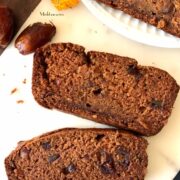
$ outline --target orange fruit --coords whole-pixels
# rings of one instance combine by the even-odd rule
[[[55,7],[59,10],[62,10],[74,7],[74,6],[79,5],[77,4],[81,1],[79,0],[51,0],[51,1]]]

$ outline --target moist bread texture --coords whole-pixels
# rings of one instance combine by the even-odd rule
[[[132,16],[145,22],[155,26],[160,29],[164,30],[164,31],[169,33],[180,38],[180,1],[178,0],[142,0],[144,1],[138,0],[97,0],[95,1],[101,2],[113,8],[118,9]]]
[[[91,51],[87,53],[84,52],[84,48],[81,46],[69,43],[63,43],[59,44],[52,44],[41,48],[37,50],[34,56],[33,74],[32,81],[32,92],[37,102],[43,106],[51,109],[55,108],[65,112],[70,113],[98,122],[114,126],[118,128],[130,130],[137,132],[143,135],[149,136],[158,133],[167,122],[167,120],[171,113],[179,88],[175,80],[166,72],[157,68],[138,65],[136,60],[127,57],[123,57],[107,53]]]
[[[9,180],[51,180],[61,180],[65,179],[82,180],[86,179],[97,180],[101,179],[104,180],[115,180],[134,179],[143,180],[145,175],[148,162],[146,151],[147,145],[147,141],[142,138],[126,132],[118,130],[106,129],[62,129],[39,136],[29,141],[21,142],[17,148],[5,159],[5,164],[7,173]]]

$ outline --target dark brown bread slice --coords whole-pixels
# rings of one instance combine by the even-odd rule
[[[95,1],[101,2],[112,7],[120,10],[132,16],[145,22],[155,26],[158,28],[178,37],[180,37],[180,1],[178,0],[142,0],[144,1],[136,0],[97,0]]]
[[[28,141],[22,142],[5,160],[6,169],[9,180],[61,180],[65,179],[84,180],[86,179],[95,180],[103,179],[102,180],[125,180],[135,179],[140,180],[144,179],[145,174],[148,161],[146,152],[147,144],[148,144],[146,140],[142,138],[126,132],[118,130],[106,129],[64,129],[51,132]]]
[[[64,43],[60,44],[54,44],[43,47],[36,51],[34,58],[34,62],[32,84],[32,91],[34,96],[38,103],[48,108],[54,108],[86,118],[102,123],[108,124],[116,127],[135,131],[144,135],[152,135],[158,133],[167,122],[168,117],[170,116],[175,99],[179,90],[179,87],[174,79],[165,71],[151,67],[138,66],[136,60],[111,54],[91,51],[85,54],[83,47],[68,43]]]

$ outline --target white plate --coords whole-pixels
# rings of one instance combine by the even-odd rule
[[[120,34],[128,38],[141,43],[153,46],[171,48],[180,48],[180,38],[176,38],[163,31],[158,29],[153,26],[149,25],[130,16],[122,12],[123,11],[116,10],[101,3],[98,3],[94,0],[82,0],[82,1],[85,5],[91,12],[93,14],[100,20],[110,28]]]

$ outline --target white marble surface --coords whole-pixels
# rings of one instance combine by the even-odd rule
[[[70,115],[55,111],[48,110],[39,106],[34,100],[31,91],[32,55],[24,56],[20,55],[17,50],[13,47],[14,41],[10,46],[3,54],[0,58],[0,136],[0,180],[6,180],[4,165],[4,158],[16,147],[16,143],[21,140],[29,139],[42,133],[63,127],[107,127],[102,125]],[[77,7],[73,9],[62,11],[63,16],[51,17],[53,16],[41,16],[40,12],[60,13],[51,5],[49,0],[43,0],[24,25],[24,27],[34,22],[40,21],[44,21],[48,22],[50,19],[57,27],[57,33],[52,42],[71,42],[80,44],[84,46],[89,50],[97,50],[110,52],[125,56],[136,58],[140,64],[147,65],[152,65],[168,71],[177,81],[180,85],[180,49],[167,49],[150,47],[129,40],[113,32],[91,15],[85,7],[81,4]],[[148,172],[145,180],[171,180],[180,168],[180,95],[179,95],[174,106],[173,112],[168,123],[162,131],[157,135],[148,139],[149,143],[148,151],[149,159]],[[11,95],[11,89],[18,88],[18,91]],[[24,100],[24,104],[17,104],[17,100]],[[22,82],[26,78],[28,83],[24,84]]]

